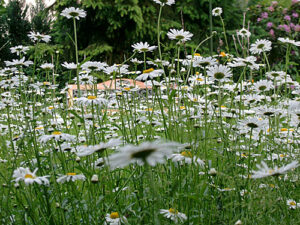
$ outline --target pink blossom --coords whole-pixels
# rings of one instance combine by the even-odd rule
[[[291,29],[294,29],[295,28],[295,24],[291,23],[289,25]]]
[[[278,29],[283,30],[284,29],[284,25],[280,25],[279,24]]]
[[[271,28],[273,25],[273,23],[272,22],[268,22],[267,24],[267,28]]]
[[[284,18],[285,20],[290,21],[291,19],[292,18],[288,15],[287,14]]]
[[[272,6],[277,6],[278,4],[278,2],[276,1],[272,1]]]
[[[291,15],[295,18],[298,18],[299,16],[299,14],[295,12]]]
[[[267,12],[263,12],[261,15],[261,18],[268,18],[268,13]]]
[[[257,18],[257,22],[260,22],[262,19],[261,18]]]
[[[283,26],[285,31],[289,33],[290,32],[291,32],[290,26],[289,26],[285,24]]]
[[[296,32],[300,32],[300,25],[298,23],[296,26],[295,24],[294,31]]]
[[[275,33],[273,29],[272,28],[269,32],[269,34],[273,37],[275,37]]]
[[[273,6],[269,6],[271,7],[268,7],[268,11],[273,12],[274,12],[274,10]]]
[[[299,2],[299,0],[292,0],[292,4],[295,4]]]

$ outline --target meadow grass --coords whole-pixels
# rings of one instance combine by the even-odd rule
[[[281,71],[274,71],[273,65],[268,65],[269,52],[274,43],[267,40],[250,41],[246,36],[240,36],[241,44],[235,53],[229,54],[230,46],[227,42],[225,25],[223,25],[227,51],[201,57],[197,50],[214,36],[214,32],[203,39],[195,51],[190,50],[190,55],[185,56],[182,51],[184,44],[193,37],[189,32],[175,30],[167,34],[171,41],[176,42],[176,54],[164,59],[161,53],[163,49],[158,35],[159,54],[151,53],[157,47],[141,43],[134,46],[134,53],[126,62],[109,66],[104,62],[88,61],[74,66],[65,64],[81,91],[71,95],[69,86],[60,89],[55,83],[54,64],[36,65],[36,61],[32,62],[24,60],[25,51],[20,50],[19,59],[6,62],[7,67],[1,70],[0,137],[0,181],[2,185],[0,190],[1,206],[0,220],[2,224],[195,224],[299,224],[300,193],[299,184],[299,149],[300,85],[287,74],[290,48],[297,48],[300,42],[281,40],[281,45],[288,50],[281,63]],[[102,90],[98,89],[95,74],[118,80]],[[74,21],[75,41],[76,37],[76,16],[85,17],[85,12],[78,9],[67,9],[62,16],[69,15]],[[40,44],[45,37],[35,33],[35,45]],[[213,11],[217,14],[214,18],[223,21],[221,12]],[[160,16],[164,9],[162,4],[158,19],[158,30],[160,30]],[[134,79],[133,83],[128,82],[125,77]],[[77,56],[77,40],[74,47]],[[30,67],[35,71],[28,72]]]

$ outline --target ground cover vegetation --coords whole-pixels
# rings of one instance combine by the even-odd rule
[[[0,8],[1,32],[0,113],[0,220],[2,224],[222,224],[298,224],[300,219],[299,158],[300,87],[299,82],[299,0],[293,0],[282,5],[276,2],[241,1],[239,7],[233,7],[233,1],[185,1],[176,0],[122,1],[80,1],[62,0],[46,9],[41,1],[31,10],[18,0]],[[25,18],[29,9],[31,20]]]

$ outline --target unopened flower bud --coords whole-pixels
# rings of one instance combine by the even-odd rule
[[[98,175],[94,174],[91,179],[91,182],[94,183],[98,183],[99,182]]]
[[[242,225],[242,222],[243,221],[239,220],[234,224],[237,225]]]
[[[218,173],[217,172],[215,168],[211,168],[208,173],[209,174],[213,176],[214,176]]]

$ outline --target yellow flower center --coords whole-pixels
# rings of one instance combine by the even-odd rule
[[[144,69],[143,74],[149,73],[155,71],[153,70],[155,69],[151,68],[147,70],[145,70]]]
[[[49,106],[48,109],[50,110],[55,108],[53,106]]]
[[[275,188],[275,185],[274,184],[270,184],[268,185],[272,188]]]
[[[75,173],[67,173],[68,176],[75,176],[77,174]]]
[[[130,87],[125,87],[124,90],[126,91],[130,91],[131,90]]]
[[[192,153],[188,151],[185,151],[181,152],[181,154],[182,156],[192,158]]]
[[[98,97],[94,96],[88,96],[87,99],[92,100],[96,99]]]
[[[269,171],[269,175],[270,174],[274,173],[274,170],[270,169]]]
[[[286,128],[281,128],[281,130],[279,131],[284,132],[289,130]]]
[[[148,108],[144,110],[147,111],[151,111],[152,113],[153,109],[154,108]]]
[[[196,75],[199,75],[201,73],[197,72],[196,71]]]
[[[284,154],[280,154],[280,155],[278,156],[282,158],[286,156]]]
[[[116,219],[120,217],[119,216],[118,212],[112,212],[110,215],[111,220],[112,219]]]
[[[25,178],[32,179],[36,178],[32,175],[30,174],[29,174],[25,174]]]
[[[56,131],[52,132],[52,135],[59,135],[63,134],[59,131]]]
[[[292,201],[288,203],[292,206],[296,206],[296,202],[294,201]]]
[[[197,78],[197,81],[203,81],[203,79],[201,78]]]
[[[202,56],[198,53],[195,53],[194,56]]]
[[[50,85],[50,82],[43,82],[43,85]]]
[[[226,55],[226,53],[225,52],[221,52],[220,55],[221,57],[225,57]]]
[[[45,128],[41,126],[42,127],[36,127],[35,130],[40,130]]]
[[[182,110],[186,109],[186,107],[184,106],[180,106],[181,111]]]
[[[171,209],[170,207],[169,212],[173,214],[178,214],[178,210],[176,210],[172,208]]]

